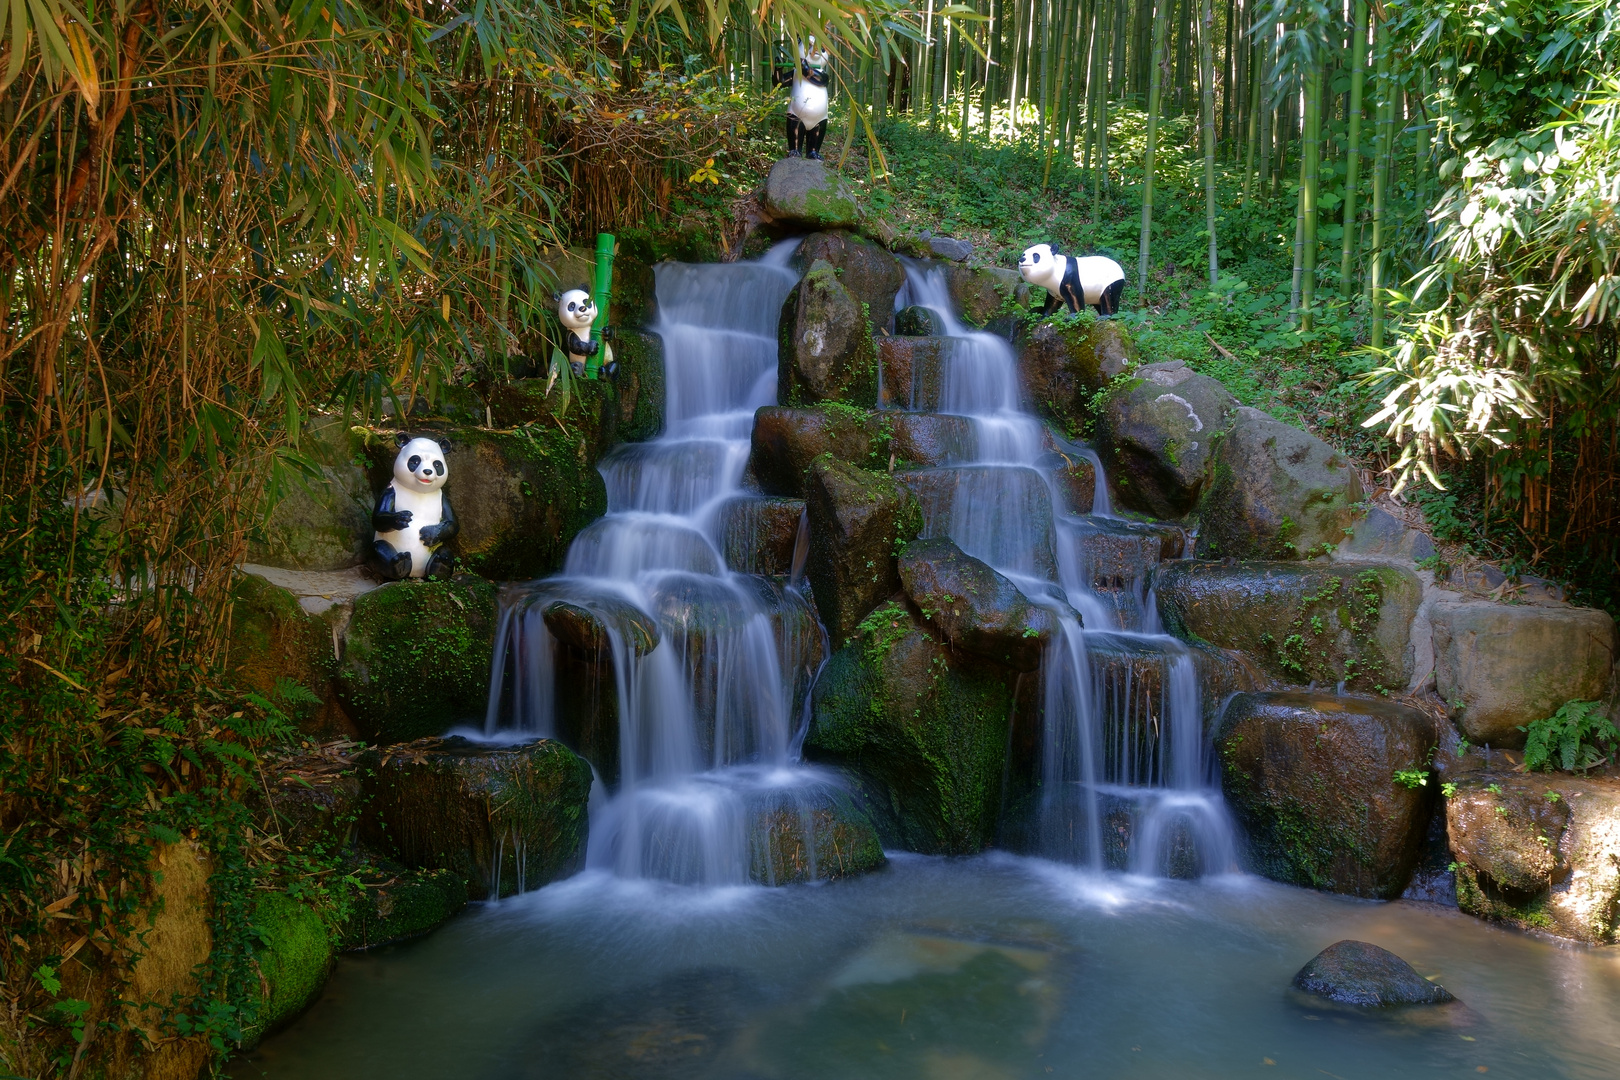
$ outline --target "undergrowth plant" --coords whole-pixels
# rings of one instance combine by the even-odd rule
[[[1549,771],[1584,772],[1608,762],[1620,743],[1620,733],[1608,717],[1606,704],[1600,701],[1570,701],[1561,706],[1553,716],[1532,722],[1518,729],[1527,733],[1524,766],[1533,771]]]

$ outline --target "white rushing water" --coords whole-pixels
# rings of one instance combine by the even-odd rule
[[[933,309],[945,331],[937,410],[972,418],[979,455],[972,465],[936,468],[916,489],[924,504],[925,534],[946,536],[1011,579],[1027,596],[1056,612],[1060,628],[1043,661],[1043,714],[1039,812],[1027,847],[1043,855],[1095,868],[1122,865],[1140,873],[1184,876],[1235,869],[1232,829],[1211,768],[1195,657],[1160,627],[1150,585],[1159,545],[1157,535],[1112,516],[1101,460],[1089,449],[1056,441],[1040,421],[1020,408],[1016,360],[1006,339],[964,326],[956,315],[943,270],[907,262],[907,280],[896,306],[917,305]],[[1087,459],[1096,478],[1091,514],[1063,513],[1054,473],[1077,458]]]

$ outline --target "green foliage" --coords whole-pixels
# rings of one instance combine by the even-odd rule
[[[1585,772],[1609,760],[1620,740],[1620,733],[1608,718],[1606,704],[1598,701],[1570,701],[1561,706],[1554,716],[1535,721],[1518,729],[1527,733],[1524,763],[1526,768],[1535,771],[1563,770]]]
[[[895,601],[888,601],[873,610],[857,625],[857,635],[862,641],[865,654],[869,661],[878,664],[890,650],[907,636],[911,629],[910,615],[902,605]]]
[[[1427,767],[1419,768],[1395,770],[1394,779],[1396,783],[1414,790],[1427,786],[1431,774]]]

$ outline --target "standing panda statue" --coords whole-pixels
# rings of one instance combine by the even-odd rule
[[[785,122],[789,157],[805,156],[810,159],[821,160],[820,150],[826,133],[829,101],[827,65],[829,61],[827,52],[817,46],[815,37],[811,36],[799,49],[799,64],[793,75],[790,101]]]
[[[583,377],[589,359],[596,356],[602,345],[590,336],[597,311],[587,286],[583,285],[558,295],[557,315],[564,332],[564,349],[575,377]]]
[[[443,492],[447,477],[444,452],[438,443],[424,437],[407,440],[398,452],[393,469],[393,478],[376,506],[372,519],[376,531],[368,563],[373,572],[385,582],[412,578],[449,578],[453,568],[453,555],[442,546],[460,531],[448,497]]]
[[[1021,275],[1030,284],[1045,288],[1048,294],[1043,314],[1051,314],[1061,297],[1071,313],[1077,313],[1083,305],[1092,305],[1102,316],[1111,316],[1117,313],[1125,281],[1124,271],[1115,260],[1102,256],[1068,256],[1061,253],[1055,244],[1038,244],[1025,250],[1018,264]]]

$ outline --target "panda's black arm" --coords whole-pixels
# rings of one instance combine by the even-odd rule
[[[421,531],[421,539],[424,545],[433,545],[447,542],[455,537],[459,531],[459,524],[456,518],[448,495],[441,495],[441,519],[439,525],[424,527]]]
[[[380,532],[394,532],[408,527],[413,514],[409,511],[399,511],[395,509],[395,489],[391,486],[385,490],[374,511],[372,521],[374,530]]]
[[[567,345],[567,351],[571,355],[591,357],[595,355],[599,349],[599,342],[592,340],[582,340],[569,330]]]

